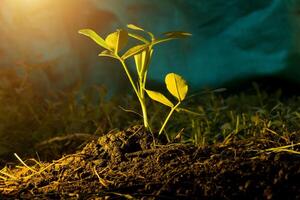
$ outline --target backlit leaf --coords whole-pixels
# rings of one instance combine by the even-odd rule
[[[158,92],[149,90],[145,90],[149,97],[155,101],[159,102],[169,107],[174,107],[173,103],[162,94]]]
[[[116,53],[120,51],[123,47],[125,47],[128,41],[128,35],[127,31],[120,29],[108,35],[105,40],[106,44],[110,47],[109,48],[114,50],[115,52]]]
[[[138,45],[133,47],[128,50],[123,54],[122,59],[124,59],[124,60],[130,57],[140,53],[145,50],[145,49],[149,47],[149,44],[141,44],[143,45]]]
[[[146,49],[140,53],[135,55],[134,57],[136,66],[137,68],[138,74],[143,76],[143,75],[148,69],[151,58],[153,53],[153,49],[150,49],[148,48]]]
[[[144,29],[135,25],[132,24],[128,24],[127,27],[133,30],[144,31]]]
[[[98,56],[106,57],[109,57],[116,58],[114,54],[112,52],[108,50],[106,50],[102,51],[99,55],[98,53]]]
[[[163,34],[169,38],[183,38],[191,36],[193,34],[186,32],[179,31],[176,31],[172,32],[168,32]]]
[[[94,31],[90,29],[82,29],[78,31],[78,33],[84,35],[88,37],[94,41],[99,45],[104,48],[108,50],[112,50],[111,49],[106,43],[103,38],[102,38]]]
[[[193,34],[191,34],[187,32],[182,32],[179,31],[175,32],[168,32],[163,34],[166,36],[165,38],[157,39],[154,41],[154,44],[156,44],[160,43],[165,42],[176,39],[185,38],[192,35]]]
[[[144,29],[132,24],[128,24],[127,27],[133,30],[141,31],[146,33],[150,36],[151,40],[154,40],[155,38],[153,34],[154,33],[149,32],[145,30]]]
[[[184,100],[188,91],[188,85],[187,85],[185,80],[180,76],[174,73],[170,73],[166,75],[165,81],[166,85],[169,92],[180,101]]]
[[[149,43],[149,41],[142,36],[141,36],[137,34],[132,33],[128,33],[129,36],[140,41],[145,43]]]
[[[139,75],[141,74],[142,66],[142,55],[144,51],[143,52],[135,55],[134,56],[135,63],[137,71]]]
[[[153,42],[154,45],[165,42],[176,39],[178,38],[163,38],[161,39],[157,39],[154,41]]]

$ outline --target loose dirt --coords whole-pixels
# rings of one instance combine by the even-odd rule
[[[32,160],[27,161],[28,166],[12,168],[6,168],[2,170],[0,182],[0,199],[117,199],[258,199],[300,199],[300,143],[299,133],[295,133],[290,139],[294,145],[277,135],[267,135],[263,138],[252,138],[245,140],[238,140],[233,137],[225,143],[212,145],[199,148],[189,144],[178,143],[162,144],[156,141],[154,146],[153,136],[140,126],[135,126],[125,131],[112,132],[89,143],[79,152],[67,155],[50,163],[43,163]]]

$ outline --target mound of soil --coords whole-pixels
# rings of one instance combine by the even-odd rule
[[[232,140],[226,144],[217,144],[200,148],[187,144],[178,143],[166,144],[159,144],[150,133],[144,131],[141,126],[136,126],[124,131],[110,133],[89,143],[79,152],[65,156],[51,163],[42,163],[38,162],[32,165],[11,169],[2,170],[0,182],[0,198],[45,199],[242,199],[300,199],[300,162],[299,145],[283,147],[288,144],[281,137],[270,136],[262,138],[254,138],[247,140]],[[294,144],[298,144],[300,138],[294,137]]]

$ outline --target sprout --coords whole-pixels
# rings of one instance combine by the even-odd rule
[[[127,25],[127,27],[130,31],[119,29],[112,33],[111,33],[104,39],[91,29],[85,29],[79,30],[79,33],[88,37],[91,39],[104,49],[99,55],[100,56],[110,57],[119,60],[138,99],[141,106],[143,119],[145,128],[151,130],[149,125],[146,104],[145,91],[150,98],[171,108],[171,109],[159,132],[161,134],[166,124],[175,110],[179,111],[178,107],[185,98],[188,91],[188,86],[182,77],[174,73],[169,73],[165,78],[166,86],[168,90],[178,101],[178,103],[174,105],[169,99],[162,94],[158,92],[146,89],[147,74],[154,49],[153,50],[154,45],[176,39],[184,38],[190,36],[190,33],[178,31],[165,33],[162,38],[156,38],[153,33],[147,31],[142,28],[132,24]],[[138,79],[137,84],[133,79],[126,62],[130,58],[134,59],[136,67],[136,71]],[[141,43],[130,47],[122,54],[122,50],[128,45],[128,38],[132,38]]]

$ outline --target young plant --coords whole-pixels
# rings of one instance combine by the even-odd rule
[[[178,107],[185,98],[188,91],[188,85],[187,85],[185,80],[180,76],[174,73],[170,73],[166,75],[165,79],[165,83],[168,90],[178,101],[175,105],[166,97],[162,94],[158,92],[150,90],[146,90],[147,93],[150,98],[167,106],[171,108],[171,109],[164,122],[159,132],[159,136],[161,134],[168,121],[175,110],[177,111],[181,111],[182,110]]]
[[[145,128],[150,129],[148,119],[147,109],[146,106],[145,91],[153,97],[153,91],[148,91],[145,89],[147,78],[147,74],[152,56],[154,51],[153,47],[158,44],[169,41],[175,39],[184,38],[191,35],[190,33],[182,32],[170,32],[164,33],[162,38],[156,38],[153,33],[152,33],[132,24],[126,25],[131,32],[121,29],[119,29],[112,33],[111,33],[104,39],[100,36],[94,31],[90,29],[85,29],[79,30],[79,33],[84,35],[88,37],[105,49],[105,50],[100,53],[99,56],[104,56],[113,58],[118,60],[121,64],[140,103],[143,117],[144,125]],[[126,62],[130,58],[134,58],[136,68],[136,72],[138,79],[137,83],[135,83],[127,65]],[[123,53],[120,51],[127,45],[129,37],[136,40],[141,43],[136,45],[129,48]],[[174,88],[172,90],[168,90],[176,97],[179,97],[179,103],[183,100],[185,96],[176,96]],[[178,105],[173,106],[172,107],[170,103],[168,106],[172,108],[169,115],[171,115],[178,106]],[[173,77],[177,77],[175,81],[178,81],[178,75],[172,74],[174,75],[167,76],[170,81]],[[163,129],[170,116],[168,116],[167,119],[162,128]],[[167,84],[168,89],[171,88],[171,84]],[[157,101],[157,97],[152,98]]]

